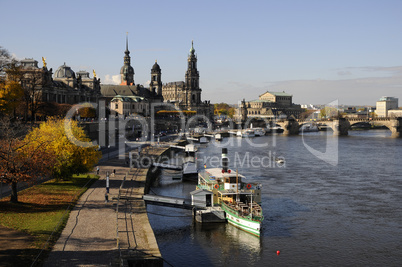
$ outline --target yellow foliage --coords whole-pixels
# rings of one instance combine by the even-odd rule
[[[75,173],[84,173],[90,171],[95,164],[97,163],[101,156],[101,152],[99,152],[95,146],[89,147],[80,146],[73,143],[74,139],[84,142],[90,142],[90,139],[86,135],[82,128],[78,126],[78,122],[69,120],[65,122],[63,119],[56,119],[52,118],[42,124],[37,128],[30,132],[26,137],[27,141],[47,143],[49,149],[53,154],[56,160],[54,167],[53,174],[57,177],[65,178]]]
[[[19,82],[13,81],[7,81],[4,83],[0,84],[0,112],[5,113],[11,113],[15,108],[18,104],[23,95],[23,90]]]

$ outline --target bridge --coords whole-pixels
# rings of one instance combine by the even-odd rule
[[[333,135],[348,135],[348,131],[354,124],[361,123],[365,123],[374,124],[387,127],[391,132],[391,137],[396,138],[402,137],[402,117],[392,117],[394,118],[387,117],[382,118],[344,118],[314,121],[317,123],[330,127],[333,131]],[[283,135],[295,135],[299,134],[299,130],[302,125],[305,124],[311,123],[311,121],[298,120],[292,119],[277,120],[275,123],[281,126],[284,130]]]

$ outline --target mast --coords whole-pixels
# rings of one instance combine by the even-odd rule
[[[236,169],[236,202],[239,202],[239,198],[238,187],[238,169]]]
[[[252,209],[253,205],[253,201],[252,198],[253,194],[251,194],[251,202],[250,211],[251,219],[253,218],[253,214],[252,211],[253,213]]]

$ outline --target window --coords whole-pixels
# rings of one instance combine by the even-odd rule
[[[118,109],[118,103],[115,104],[115,109]]]

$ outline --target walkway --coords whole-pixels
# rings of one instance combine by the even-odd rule
[[[120,251],[118,249],[118,240],[123,257],[142,261],[151,258],[155,259],[154,266],[162,266],[161,255],[148,219],[145,205],[142,199],[146,177],[147,169],[134,169],[130,172],[125,160],[116,158],[100,164],[100,179],[92,185],[80,199],[71,213],[66,226],[44,265],[45,266],[119,266]],[[105,201],[106,171],[110,174],[110,185],[109,203]],[[119,189],[126,174],[126,180],[121,191],[122,196],[138,197],[130,202],[122,199],[118,202]],[[118,219],[116,215],[116,204],[119,208]],[[116,170],[115,177],[111,174]],[[117,228],[119,237],[117,241]],[[127,265],[127,260],[123,263]]]

